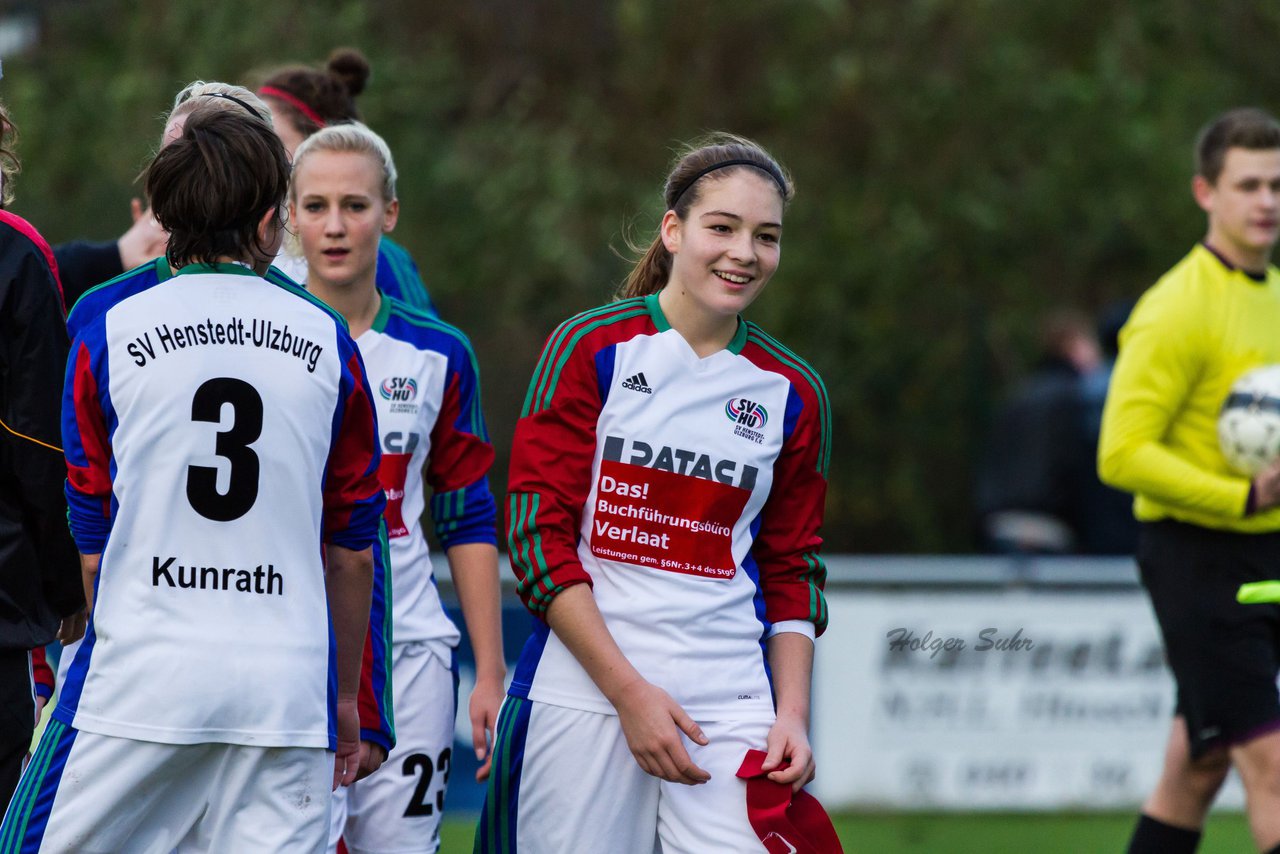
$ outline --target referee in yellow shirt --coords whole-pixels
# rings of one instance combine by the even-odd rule
[[[1269,262],[1280,232],[1280,123],[1258,109],[1235,109],[1209,123],[1197,140],[1193,196],[1209,220],[1205,238],[1141,297],[1120,336],[1120,350],[1104,412],[1099,451],[1099,473],[1104,482],[1135,494],[1134,511],[1142,526],[1137,558],[1142,580],[1150,596],[1177,687],[1177,703],[1160,780],[1145,805],[1128,847],[1131,854],[1194,852],[1204,819],[1231,766],[1236,766],[1245,787],[1251,829],[1260,851],[1280,854],[1280,605],[1240,605],[1234,595],[1242,583],[1280,577],[1280,468],[1276,463],[1251,480],[1230,470],[1218,447],[1217,416],[1233,382],[1249,369],[1280,362],[1280,271]]]

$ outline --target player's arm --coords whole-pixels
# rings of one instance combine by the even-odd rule
[[[447,557],[476,664],[476,682],[468,707],[476,758],[481,764],[476,774],[477,781],[487,780],[498,711],[505,692],[505,661],[502,646],[500,590],[497,553],[496,504],[486,479],[494,457],[482,411],[478,366],[469,342],[459,334],[450,352],[443,397],[432,433],[431,451],[424,477],[432,489],[431,512],[437,536]]]
[[[1122,333],[1120,353],[1114,368],[1103,415],[1098,452],[1098,476],[1110,486],[1189,510],[1230,519],[1245,515],[1250,480],[1205,470],[1174,453],[1162,440],[1170,424],[1181,409],[1204,364],[1201,354],[1214,343],[1206,340],[1205,323],[1195,305],[1177,299],[1179,294],[1168,291],[1152,291],[1139,303]]]
[[[62,413],[62,435],[66,465],[65,494],[69,529],[79,553],[79,580],[86,611],[91,619],[94,603],[95,583],[111,522],[110,508],[112,485],[110,470],[111,452],[104,413],[98,391],[99,383],[105,381],[101,374],[99,361],[106,357],[101,346],[103,324],[100,317],[75,337],[66,366]],[[77,633],[73,630],[65,633],[70,637]]]
[[[475,542],[455,545],[447,550],[447,557],[476,663],[476,681],[469,703],[469,715],[476,758],[481,764],[476,773],[477,782],[484,782],[488,778],[498,711],[505,695],[505,661],[502,648],[500,585],[498,575],[498,555],[496,546],[488,543]]]
[[[796,378],[788,399],[784,443],[774,467],[774,479],[752,550],[760,570],[760,580],[770,629],[765,645],[772,675],[777,717],[767,737],[767,756],[763,766],[771,780],[799,789],[814,777],[815,766],[809,739],[810,689],[815,637],[826,629],[827,609],[824,594],[826,571],[820,552],[830,438],[828,401],[820,379],[813,373]],[[785,760],[789,767],[775,771]]]
[[[336,652],[338,713],[340,722],[338,757],[348,760],[342,768],[335,768],[335,785],[348,785],[356,779],[358,768],[350,760],[359,754],[358,699],[363,648],[368,621],[373,573],[372,548],[355,551],[336,545],[326,547],[326,590],[335,638]],[[357,723],[353,728],[349,724],[351,719]]]
[[[48,663],[44,647],[37,647],[31,651],[31,660],[35,697],[35,715],[38,723],[45,706],[54,693],[55,687],[55,675]]]
[[[577,543],[583,506],[589,493],[596,439],[595,426],[602,406],[594,365],[588,346],[581,340],[571,344],[579,321],[575,317],[561,324],[547,341],[527,393],[522,414],[515,427],[509,472],[507,524],[508,553],[517,581],[517,592],[532,615],[545,619],[549,604],[561,593],[574,585],[591,585],[591,579],[578,558]]]
[[[360,725],[360,746],[357,779],[362,779],[378,769],[396,743],[392,718],[392,679],[391,652],[393,641],[391,570],[388,562],[390,552],[384,519],[379,521],[378,532],[372,547],[373,574],[371,598],[361,671],[358,702]]]
[[[811,678],[814,650],[814,641],[802,632],[780,632],[765,641],[772,674],[777,716],[767,738],[767,756],[762,766],[771,781],[791,785],[796,792],[814,778],[815,764],[808,736],[810,717]],[[774,771],[785,758],[790,767]]]
[[[351,784],[360,770],[360,737],[359,690],[362,658],[370,615],[373,574],[372,547],[380,529],[386,498],[377,476],[380,454],[376,418],[364,366],[356,346],[344,329],[337,328],[336,346],[341,366],[335,430],[323,482],[324,534],[328,562],[326,582],[337,648],[338,678],[338,732],[334,786]]]

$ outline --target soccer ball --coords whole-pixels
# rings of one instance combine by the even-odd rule
[[[1220,447],[1229,465],[1240,474],[1252,477],[1280,455],[1280,365],[1269,365],[1252,370],[1241,376],[1232,387],[1221,409],[1217,425]]]

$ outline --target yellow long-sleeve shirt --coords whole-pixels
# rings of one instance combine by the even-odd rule
[[[1232,384],[1244,373],[1262,365],[1280,363],[1280,271],[1269,265],[1264,282],[1229,266],[1202,245],[1198,245],[1141,297],[1120,335],[1120,350],[1104,410],[1098,458],[1099,474],[1104,483],[1135,494],[1134,513],[1142,521],[1172,518],[1204,527],[1243,532],[1280,531],[1280,507],[1245,517],[1250,480],[1230,469],[1219,448],[1216,427],[1219,412]]]

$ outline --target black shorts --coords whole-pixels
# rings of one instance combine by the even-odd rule
[[[6,650],[0,650],[0,815],[2,815],[17,784],[21,770],[21,765],[32,739],[34,724],[34,710],[29,653],[24,650]]]
[[[1177,689],[1177,712],[1186,718],[1192,758],[1197,758],[1213,747],[1240,743],[1280,727],[1280,694],[1277,689],[1277,675],[1280,670],[1280,604],[1242,605],[1235,600],[1240,584],[1280,578],[1280,533],[1242,534],[1213,530],[1169,520],[1143,524],[1137,556],[1142,582],[1149,592]]]

